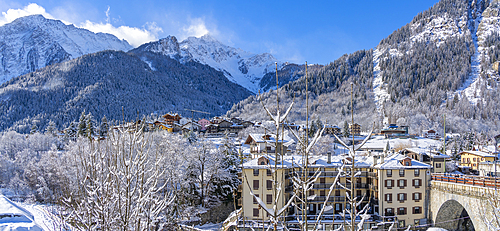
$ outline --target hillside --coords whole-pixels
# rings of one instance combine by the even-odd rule
[[[377,129],[382,128],[384,118],[393,123],[410,126],[410,133],[419,133],[425,129],[435,129],[442,130],[443,117],[446,113],[447,132],[462,132],[472,130],[477,130],[491,135],[500,132],[499,117],[498,71],[499,25],[499,1],[490,1],[467,2],[455,0],[442,0],[428,10],[419,14],[409,23],[382,40],[378,46],[372,50],[356,52],[342,57],[330,64],[309,73],[310,105],[310,117],[343,127],[344,121],[350,121],[350,83],[354,82],[355,112],[355,120],[367,131],[375,121]],[[291,115],[290,120],[299,122],[305,120],[305,80],[301,78],[282,87],[282,103],[291,102],[294,94],[298,113]],[[250,97],[236,105],[228,112],[228,116],[239,116],[243,118],[267,118],[255,97]],[[270,105],[274,104],[275,92],[263,94],[264,101]]]
[[[37,71],[13,79],[0,86],[0,130],[13,129],[22,132],[29,132],[30,127],[35,124],[42,130],[49,119],[54,121],[59,128],[67,127],[68,123],[77,119],[83,110],[90,113],[96,118],[100,118],[105,115],[109,120],[122,120],[122,106],[125,120],[135,120],[139,115],[155,113],[159,114],[171,111],[176,112],[185,112],[184,109],[195,109],[209,112],[213,115],[219,115],[224,113],[235,103],[249,96],[250,92],[244,88],[227,80],[222,73],[206,65],[190,61],[183,64],[166,56],[148,52],[136,52],[126,53],[118,51],[104,51],[83,56],[79,58],[45,67]]]

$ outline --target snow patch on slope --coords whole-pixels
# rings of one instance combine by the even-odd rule
[[[423,27],[419,23],[415,23],[411,25],[411,31],[417,31],[421,30],[421,32],[413,35],[409,38],[412,42],[431,41],[436,42],[437,46],[439,46],[448,38],[452,36],[458,36],[462,34],[467,28],[467,22],[465,17],[463,16],[457,21],[449,17],[448,17],[446,13],[443,17],[435,17],[430,21],[424,24]]]
[[[376,105],[377,111],[382,114],[383,103],[390,100],[390,95],[387,90],[387,84],[383,82],[383,78],[382,77],[383,73],[381,72],[380,63],[381,56],[387,51],[387,48],[382,48],[378,47],[374,50],[373,55],[374,76],[373,83],[373,90],[375,98],[374,100]],[[393,56],[400,57],[404,55],[396,49],[389,49],[389,54],[392,58]]]

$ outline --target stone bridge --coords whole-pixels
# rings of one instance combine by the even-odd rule
[[[458,175],[433,174],[431,183],[430,196],[429,217],[434,226],[446,229],[451,231],[456,230],[477,230],[479,231],[488,230],[488,221],[494,219],[492,202],[494,197],[496,189],[500,189],[500,178],[470,176]],[[498,222],[494,222],[494,226],[499,226]]]

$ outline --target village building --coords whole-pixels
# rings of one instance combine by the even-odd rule
[[[340,127],[339,129],[339,127],[335,125],[330,125],[328,124],[323,127],[325,127],[324,134],[334,135],[334,134],[338,136],[342,134],[341,129]]]
[[[287,146],[291,145],[293,141],[287,138],[278,140],[278,144],[276,148],[276,139],[274,135],[266,134],[249,134],[244,143],[245,144],[250,146],[250,155],[254,158],[258,157],[264,154],[269,154],[277,152],[286,154],[288,150]]]
[[[434,130],[424,130],[422,134],[422,137],[425,138],[434,139],[438,138],[438,135],[436,131]]]
[[[350,122],[348,129],[349,127],[349,131],[350,135],[357,136],[359,136],[361,132],[361,125],[360,125],[356,123],[352,124]]]
[[[431,166],[432,166],[431,172],[434,173],[444,173],[446,170],[445,165],[446,167],[446,163],[445,161],[450,158],[450,156],[442,154],[438,152],[433,152],[425,149],[419,148],[406,148],[401,151],[402,154],[411,158],[430,165]]]
[[[211,124],[212,123],[208,120],[203,118],[204,119],[200,119],[197,123],[201,126],[200,130],[202,131],[206,131],[207,129],[207,125]]]
[[[479,168],[479,163],[486,161],[488,161],[492,162],[496,160],[496,156],[493,154],[487,152],[479,151],[463,151],[458,154],[461,156],[460,166],[469,167],[472,169],[470,170],[477,171]]]
[[[363,230],[371,228],[380,222],[396,222],[398,227],[412,226],[426,223],[428,194],[426,188],[429,183],[431,166],[400,154],[394,154],[387,157],[383,155],[377,156],[359,155],[355,156],[355,171],[358,172],[354,184],[354,195],[360,202],[357,209],[362,209],[366,204],[371,208],[367,214],[371,217],[364,222]],[[241,176],[242,184],[239,189],[243,198],[238,202],[243,208],[242,215],[247,224],[269,222],[269,217],[262,207],[272,209],[274,197],[273,191],[275,173],[277,177],[276,182],[282,190],[277,205],[278,210],[283,208],[292,196],[293,185],[290,178],[303,176],[302,169],[303,165],[302,156],[286,155],[275,164],[274,155],[268,155],[264,154],[243,164]],[[327,154],[328,155],[314,156],[310,157],[307,175],[311,177],[317,177],[316,181],[307,196],[308,205],[307,210],[307,217],[312,220],[316,219],[326,202],[325,210],[320,219],[325,230],[337,229],[344,221],[339,214],[350,205],[346,197],[346,189],[351,187],[348,174],[340,177],[337,185],[332,186],[344,163],[344,156]],[[303,215],[297,207],[299,203],[297,202],[285,210],[286,223],[289,228],[299,227],[297,219]],[[345,165],[343,171],[349,171],[350,165]]]
[[[179,123],[179,122],[181,118],[181,116],[179,114],[175,113],[168,113],[164,115],[163,116],[163,117],[165,121],[165,123],[169,125],[173,125],[175,123]]]

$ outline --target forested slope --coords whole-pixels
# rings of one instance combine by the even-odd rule
[[[250,92],[242,87],[227,80],[222,73],[206,65],[194,62],[190,62],[183,64],[166,56],[150,53],[143,53],[140,59],[137,54],[114,51],[104,51],[83,56],[76,59],[46,67],[35,72],[15,78],[0,86],[0,130],[14,129],[20,132],[28,132],[32,125],[37,125],[41,130],[49,120],[54,121],[60,129],[68,126],[69,122],[77,120],[83,110],[97,118],[105,116],[110,120],[122,120],[122,111],[126,121],[135,120],[138,116],[147,115],[155,112],[159,115],[171,111],[185,113],[184,109],[193,109],[211,112],[215,115],[223,114],[235,103],[249,96]]]

